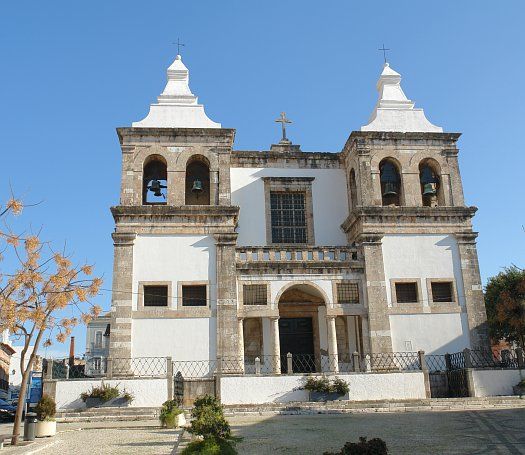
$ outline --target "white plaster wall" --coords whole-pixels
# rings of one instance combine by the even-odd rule
[[[231,168],[230,173],[231,179],[232,205],[240,205],[239,226],[239,234],[237,242],[238,246],[253,246],[266,245],[266,232],[264,183],[261,177],[316,177],[312,183],[313,211],[315,244],[320,245],[347,245],[346,238],[340,227],[341,223],[345,220],[348,214],[347,189],[346,177],[343,169],[301,169],[279,168]]]
[[[472,376],[474,393],[476,397],[496,396],[509,395],[513,395],[513,386],[515,386],[519,383],[521,379],[519,370],[495,370],[477,370],[471,370]],[[525,372],[522,372],[524,378],[525,376]]]
[[[455,278],[456,286],[460,305],[464,307],[464,290],[461,272],[461,265],[458,247],[455,238],[451,235],[434,235],[413,234],[409,235],[384,235],[382,242],[382,247],[387,295],[389,306],[392,302],[390,280],[398,278],[418,278],[424,306],[428,306],[429,298],[426,287],[426,278]]]
[[[470,346],[467,317],[466,313],[446,313],[442,314],[422,314],[400,315],[390,315],[390,325],[392,338],[393,350],[395,352],[415,351],[422,350],[427,354],[440,354],[453,353],[461,351],[465,348]],[[406,346],[406,342],[410,342],[411,348]]]
[[[157,379],[141,378],[139,379],[124,379],[104,380],[104,384],[112,386],[118,386],[119,390],[131,392],[135,398],[129,407],[160,407],[164,401],[168,399],[167,378]],[[81,409],[85,408],[85,404],[80,398],[80,393],[89,391],[94,387],[100,386],[101,380],[71,380],[69,381],[56,381],[56,395],[55,400],[57,405],[57,409]]]
[[[163,357],[170,356],[175,360],[207,360],[216,358],[216,318],[188,318],[166,319],[134,319],[132,326],[132,357]]]
[[[221,400],[223,404],[247,404],[284,403],[292,401],[308,401],[308,392],[301,389],[305,380],[305,376],[283,376],[265,376],[221,377]],[[349,401],[367,401],[405,399],[422,399],[426,397],[423,373],[419,372],[411,372],[409,373],[399,373],[377,374],[376,373],[336,375],[348,383],[350,388]]]
[[[216,251],[215,242],[212,236],[176,235],[138,235],[134,242],[133,255],[133,291],[135,292],[133,302],[133,309],[137,308],[139,281],[172,281],[172,298],[169,304],[170,308],[176,309],[180,300],[177,287],[177,281],[209,281],[209,289],[211,304],[216,300]]]

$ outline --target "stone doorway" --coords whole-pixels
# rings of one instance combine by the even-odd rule
[[[295,317],[293,318],[280,318],[279,323],[279,337],[281,353],[281,371],[287,374],[287,354],[291,352],[292,358],[293,372],[308,373],[315,371],[314,337],[312,317]]]

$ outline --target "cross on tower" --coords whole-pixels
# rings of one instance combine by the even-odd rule
[[[384,63],[387,63],[386,55],[386,51],[392,50],[388,48],[385,48],[384,44],[383,43],[382,48],[378,49],[379,51],[383,51],[384,59]]]
[[[177,38],[177,42],[176,43],[172,43],[172,44],[176,44],[177,46],[177,55],[180,55],[180,48],[185,46],[185,44],[181,43],[179,39],[180,38]]]
[[[290,124],[293,122],[292,121],[286,118],[286,116],[285,112],[281,112],[280,116],[281,117],[274,121],[280,123],[281,123],[282,129],[282,137],[281,142],[284,143],[290,143],[289,139],[287,139],[286,134],[286,124]]]

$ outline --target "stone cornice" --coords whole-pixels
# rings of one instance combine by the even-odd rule
[[[339,153],[319,152],[283,152],[261,151],[247,151],[233,150],[231,156],[231,167],[251,167],[255,168],[278,167],[314,169],[318,168],[323,169],[341,168],[342,164]]]
[[[235,134],[235,129],[215,128],[152,128],[122,127],[116,129],[119,139],[121,145],[137,143],[150,143],[189,144],[201,143],[210,144],[210,142],[217,146],[223,146],[231,148],[233,145]]]

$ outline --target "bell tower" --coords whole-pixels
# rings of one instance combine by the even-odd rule
[[[456,327],[454,337],[463,340],[455,345],[474,348],[488,348],[486,317],[476,249],[477,233],[473,231],[471,221],[477,209],[465,205],[458,163],[458,133],[448,133],[429,122],[423,111],[407,98],[401,86],[401,76],[386,63],[377,84],[378,100],[367,125],[351,133],[342,151],[347,175],[350,214],[342,226],[350,242],[361,246],[365,260],[369,307],[369,321],[373,352],[404,351],[403,347],[410,346],[415,350],[424,348],[423,332],[431,333],[440,324]],[[454,352],[453,335],[449,341],[443,340],[449,352]],[[461,326],[469,328],[466,335],[461,335]],[[445,292],[447,297],[438,297],[438,290]],[[410,338],[409,332],[421,334]]]
[[[151,357],[170,356],[179,360],[206,359],[237,354],[237,320],[235,270],[236,227],[239,209],[231,205],[230,174],[230,159],[235,131],[210,120],[189,87],[189,71],[178,55],[167,71],[167,84],[156,103],[151,104],[148,115],[131,126],[117,129],[122,153],[122,170],[120,204],[110,208],[115,221],[113,287],[110,356],[116,358]],[[180,347],[184,344],[193,346],[193,351],[183,352]]]

